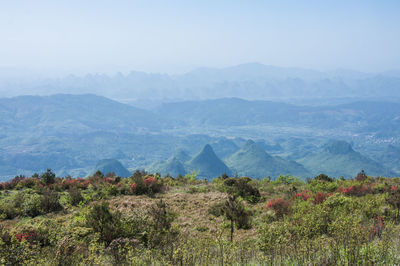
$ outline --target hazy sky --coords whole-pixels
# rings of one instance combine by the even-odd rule
[[[0,68],[63,72],[112,72],[134,70],[175,73],[201,66],[221,67],[250,62],[258,62],[270,65],[303,67],[321,69],[345,68],[366,71],[381,71],[400,68],[400,0],[318,0],[300,1],[214,0],[182,1],[168,0],[152,1],[92,0],[45,1],[37,0],[0,0]]]

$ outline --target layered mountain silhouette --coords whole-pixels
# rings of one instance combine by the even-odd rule
[[[188,168],[192,170],[199,171],[198,176],[208,178],[214,178],[219,176],[224,173],[231,175],[231,170],[227,166],[215,153],[212,147],[208,144],[203,147],[203,148],[193,159],[188,162]]]
[[[251,140],[248,140],[242,148],[231,156],[226,161],[228,166],[232,168],[238,175],[245,176],[250,176],[256,178],[261,178],[269,176],[274,177],[278,176],[281,174],[287,174],[304,177],[308,176],[311,173],[300,164],[293,161],[289,161],[277,156],[271,156],[262,148],[258,144]]]
[[[233,140],[225,138],[222,138],[217,141],[211,144],[211,145],[217,156],[223,159],[231,155],[240,149],[235,143]]]
[[[187,172],[184,165],[184,161],[180,160],[179,157],[181,156],[174,155],[166,161],[158,162],[155,163],[151,165],[148,169],[150,172],[154,172],[159,173],[162,175],[166,175],[168,174],[174,177],[176,177],[180,175],[185,175]]]
[[[114,159],[103,159],[98,162],[95,167],[91,174],[95,173],[97,171],[101,171],[103,174],[114,173],[118,176],[123,177],[129,177],[131,174],[118,160]]]
[[[384,151],[379,157],[380,161],[382,161],[384,165],[385,166],[391,169],[397,173],[397,175],[400,174],[400,147],[399,147],[392,145],[388,145]]]
[[[360,170],[364,170],[369,175],[375,176],[384,175],[393,175],[393,173],[380,164],[353,150],[352,146],[348,143],[344,141],[339,141],[335,140],[329,142],[324,146],[322,151],[317,153],[312,153],[297,161],[309,169],[312,169],[312,173],[315,175],[322,173],[335,177],[343,176],[348,177],[355,177]]]
[[[230,170],[225,164],[215,153],[212,147],[207,143],[198,154],[190,160],[190,157],[183,150],[179,150],[170,158],[166,161],[156,163],[151,165],[148,169],[159,173],[163,175],[168,174],[177,177],[179,174],[184,175],[189,172],[194,171],[198,171],[198,177],[203,178],[208,178],[208,179],[217,177],[224,173],[231,174]]]

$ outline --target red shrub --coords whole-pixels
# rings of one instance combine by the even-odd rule
[[[282,216],[288,214],[290,210],[291,202],[287,200],[280,198],[276,199],[274,199],[268,202],[267,207],[267,209],[272,209],[275,213],[277,217],[284,217]]]
[[[314,196],[314,198],[312,202],[314,204],[319,204],[323,203],[326,199],[328,197],[334,194],[332,193],[328,193],[326,194],[322,192],[317,192]]]
[[[131,183],[133,184],[129,184],[130,190],[133,194],[134,193],[137,187],[137,184],[135,183]]]
[[[31,230],[25,233],[19,233],[15,235],[16,239],[20,242],[25,241],[29,242],[31,244],[37,244],[39,241],[39,237],[37,233],[33,230]]]
[[[341,188],[341,187],[338,189],[340,193],[341,193],[348,196],[363,196],[369,193],[372,193],[372,189],[371,186],[361,185],[355,185],[345,188]]]
[[[297,193],[294,195],[294,199],[301,199],[305,201],[307,201],[310,196],[311,195],[306,192],[307,191],[302,191],[304,192]]]
[[[378,236],[380,239],[385,228],[385,224],[382,216],[378,216],[374,215],[374,225],[372,227],[372,233],[374,236]]]

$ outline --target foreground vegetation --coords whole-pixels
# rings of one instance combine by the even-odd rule
[[[224,175],[211,181],[196,179],[195,173],[175,178],[149,174],[139,170],[129,178],[121,178],[111,174],[104,176],[100,171],[87,179],[58,178],[49,170],[45,173],[27,178],[20,176],[0,185],[0,263],[8,265],[28,264],[59,265],[85,265],[202,264],[206,264],[331,265],[385,265],[400,264],[400,228],[399,224],[400,196],[400,178],[368,177],[363,171],[352,180],[334,179],[322,174],[306,182],[290,176],[281,176],[273,181],[268,178],[257,180],[245,177],[232,178]]]

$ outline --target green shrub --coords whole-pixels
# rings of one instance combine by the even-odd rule
[[[80,202],[84,201],[84,197],[83,197],[81,192],[80,190],[76,188],[73,188],[68,191],[69,198],[68,196],[68,199],[70,204],[74,206],[78,205]]]
[[[26,216],[34,217],[39,215],[42,213],[41,204],[41,196],[37,194],[30,194],[26,195],[24,202],[22,206],[22,214]]]
[[[60,203],[59,202],[59,195],[57,192],[49,190],[45,190],[43,193],[43,194],[40,199],[40,206],[41,210],[45,213],[48,213],[56,211],[62,210],[62,207]]]
[[[109,208],[108,204],[104,200],[101,204],[97,204],[92,207],[87,214],[86,219],[86,226],[92,229],[100,235],[100,240],[105,242],[108,244],[114,239],[118,237],[120,233],[120,218],[121,214],[117,211],[113,213]]]
[[[47,185],[52,184],[55,182],[56,175],[50,170],[52,169],[47,169],[47,171],[42,174],[41,174],[40,178],[43,182],[43,183]]]
[[[261,197],[259,190],[255,187],[251,185],[251,179],[247,177],[243,177],[239,178],[225,178],[224,180],[224,184],[226,188],[226,191],[231,195],[235,197],[241,197],[251,203],[256,203],[260,201]]]

